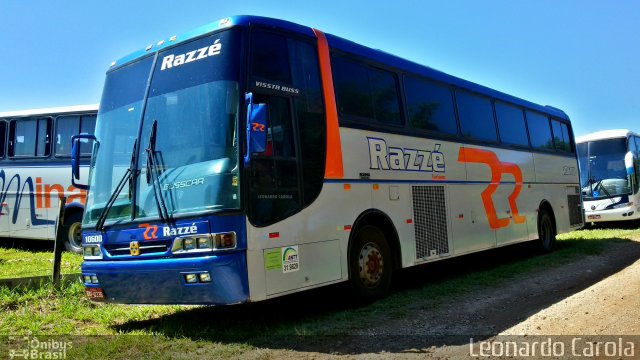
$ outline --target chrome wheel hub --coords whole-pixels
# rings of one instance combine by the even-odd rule
[[[377,245],[371,243],[367,243],[362,248],[359,255],[359,272],[362,283],[367,287],[373,287],[377,286],[382,278],[384,270],[384,259]]]

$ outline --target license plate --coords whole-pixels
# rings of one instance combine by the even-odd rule
[[[102,289],[100,288],[85,288],[85,293],[88,298],[93,301],[105,301],[104,293]]]
[[[601,215],[588,215],[588,219],[590,220],[595,219],[601,219]]]

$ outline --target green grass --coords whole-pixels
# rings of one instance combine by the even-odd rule
[[[0,247],[0,279],[42,276],[47,276],[52,274],[53,262],[53,251],[32,251]],[[73,254],[65,251],[62,256],[61,269],[61,273],[66,274],[75,273],[79,273],[82,260],[82,256],[78,254]]]
[[[607,246],[633,238],[640,239],[640,230],[609,230],[577,231],[559,236],[557,250],[551,254],[543,256],[531,256],[522,251],[507,251],[494,256],[493,261],[483,261],[485,254],[478,254],[463,258],[462,263],[477,262],[456,273],[409,281],[399,285],[389,297],[368,306],[353,308],[343,305],[344,289],[339,287],[308,293],[298,294],[267,302],[227,307],[165,306],[135,306],[90,303],[84,296],[83,285],[75,282],[58,289],[47,286],[37,289],[9,289],[0,287],[0,334],[13,335],[116,335],[120,336],[71,338],[74,344],[71,354],[80,354],[84,357],[117,359],[140,358],[191,358],[195,357],[222,358],[241,356],[248,351],[263,347],[277,347],[276,343],[283,339],[297,339],[301,335],[345,336],[374,324],[383,324],[406,316],[416,309],[433,308],[453,297],[475,289],[493,286],[511,278],[542,268],[554,267],[580,257],[601,253]],[[442,263],[446,273],[457,267]],[[428,271],[418,270],[418,276],[424,276]],[[311,341],[309,336],[299,341]],[[413,274],[409,272],[404,276],[410,278]],[[505,260],[504,253],[512,257]]]

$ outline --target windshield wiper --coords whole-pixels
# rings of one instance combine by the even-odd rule
[[[136,172],[133,168],[134,164],[135,156],[137,149],[137,141],[138,140],[134,141],[130,164],[130,167],[128,168],[116,187],[114,191],[103,208],[97,220],[95,230],[100,231],[104,230],[104,224],[106,220],[107,216],[109,212],[116,200],[118,196],[124,187],[126,180],[129,180],[129,200],[131,196],[131,189],[133,181],[134,175]]]
[[[147,154],[146,175],[146,180],[148,185],[151,183],[153,187],[155,199],[161,221],[166,222],[169,218],[169,214],[162,195],[160,184],[157,153],[155,149],[157,134],[157,120],[154,119],[150,132],[148,145],[146,149]]]
[[[602,183],[604,179],[603,179],[596,181],[594,179],[594,189],[597,189],[599,185],[600,187],[604,192],[606,195],[612,202],[612,203],[616,202],[614,201],[612,196],[610,193],[605,187]]]

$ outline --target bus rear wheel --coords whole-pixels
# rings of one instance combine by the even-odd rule
[[[378,227],[367,225],[357,230],[352,243],[349,259],[349,274],[351,289],[357,301],[363,303],[368,303],[382,298],[387,295],[390,285],[393,266],[393,262],[390,249],[384,234]]]
[[[79,211],[74,211],[65,217],[65,224],[63,227],[63,233],[65,237],[64,242],[65,247],[67,251],[79,254],[82,254],[81,227],[82,215]]]
[[[547,208],[542,208],[539,215],[538,220],[538,230],[540,250],[545,253],[549,253],[552,252],[555,246],[556,236],[557,235],[556,230],[554,219],[552,214]]]

